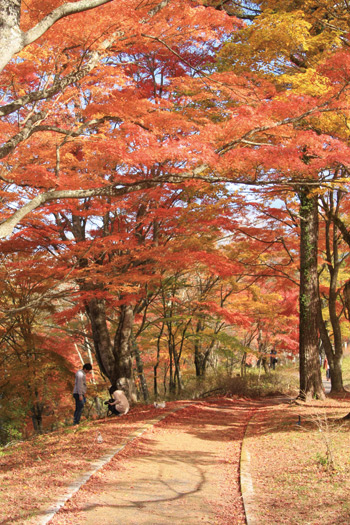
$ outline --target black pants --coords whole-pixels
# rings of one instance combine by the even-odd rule
[[[107,414],[108,416],[110,411],[111,413],[111,415],[120,415],[120,413],[115,407],[115,405],[109,405],[108,403],[108,410]]]
[[[74,424],[76,425],[79,424],[83,409],[86,402],[86,399],[84,395],[82,400],[79,399],[79,394],[73,394],[73,396],[75,400],[75,409],[73,423]]]

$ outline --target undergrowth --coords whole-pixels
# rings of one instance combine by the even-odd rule
[[[212,395],[224,394],[250,398],[254,398],[278,395],[288,395],[293,396],[298,394],[298,379],[289,373],[275,371],[265,374],[259,373],[259,370],[251,370],[243,377],[238,374],[234,376],[229,376],[225,374],[216,373],[208,374],[205,378],[195,379],[190,379],[186,384],[180,395],[181,398],[200,398]]]

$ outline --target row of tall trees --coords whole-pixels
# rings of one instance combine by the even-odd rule
[[[161,354],[166,347],[171,389],[181,388],[180,361],[191,347],[197,375],[202,375],[215,350],[226,345],[237,348],[253,338],[266,348],[276,345],[300,352],[300,397],[323,396],[319,362],[320,337],[331,366],[332,387],[341,390],[341,322],[344,311],[340,293],[346,277],[349,234],[347,229],[348,111],[349,68],[348,33],[349,10],[347,3],[324,0],[296,1],[223,2],[197,0],[128,1],[80,0],[76,2],[0,0],[1,94],[1,249],[7,282],[16,289],[24,276],[30,294],[14,303],[6,291],[2,308],[4,362],[8,363],[9,342],[17,329],[32,355],[38,349],[48,357],[47,344],[41,344],[38,327],[49,314],[52,333],[56,335],[58,325],[75,325],[66,349],[91,341],[102,375],[135,394],[134,359],[142,379],[142,351],[153,341],[155,379]],[[296,309],[299,313],[299,344],[296,339]],[[39,311],[34,330],[32,314]]]

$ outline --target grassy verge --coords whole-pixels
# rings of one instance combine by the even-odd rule
[[[259,410],[251,423],[246,440],[251,459],[250,467],[254,490],[255,511],[259,525],[289,524],[298,525],[317,525],[330,524],[345,525],[350,523],[350,505],[348,496],[350,488],[350,472],[349,449],[350,423],[339,420],[350,410],[349,401],[342,403],[329,400],[324,403],[316,402],[311,406],[281,405]]]

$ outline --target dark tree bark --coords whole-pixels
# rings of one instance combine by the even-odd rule
[[[317,322],[319,298],[317,263],[318,241],[318,197],[310,192],[307,187],[302,187],[299,192],[300,207],[300,284],[299,305],[300,309],[299,318],[299,355],[300,389],[299,398],[305,400],[311,398],[324,399],[325,395],[322,383],[318,347],[318,326]]]
[[[113,345],[111,339],[107,324],[107,319],[104,299],[92,299],[86,305],[86,310],[91,324],[96,358],[98,362],[101,372],[108,378],[111,383],[124,390],[129,399],[136,401],[136,399],[132,368],[132,343],[131,338],[133,323],[133,310],[132,306],[127,304],[122,306],[119,318],[119,323],[115,335]]]
[[[200,339],[200,333],[204,331],[205,327],[203,322],[200,318],[197,323],[196,330],[196,334],[197,338],[194,347],[194,359],[196,374],[196,378],[201,378],[205,377],[206,372],[210,355],[213,347],[213,342],[207,348],[203,350],[202,343]]]
[[[331,393],[344,391],[342,375],[341,360],[343,355],[342,344],[342,337],[340,323],[340,317],[337,308],[338,290],[337,292],[339,270],[343,261],[339,255],[338,242],[339,244],[339,231],[337,226],[332,220],[329,216],[325,218],[326,263],[325,267],[328,273],[330,282],[329,287],[329,295],[327,300],[329,316],[333,337],[333,345],[322,313],[321,302],[319,302],[319,323],[320,335],[330,368],[331,389]],[[335,203],[334,195],[330,191],[329,198],[329,208],[334,214],[338,214],[339,204],[342,195],[337,192]],[[323,203],[326,199],[322,199]]]
[[[112,382],[114,378],[114,353],[107,325],[105,307],[105,303],[103,299],[91,299],[85,306],[88,317],[90,321],[93,339],[96,358],[102,373]]]
[[[132,338],[133,352],[133,354],[135,358],[137,370],[137,373],[140,384],[140,389],[142,393],[143,400],[147,403],[149,402],[149,395],[147,383],[144,372],[143,363],[139,348],[134,338]]]
[[[341,360],[342,352],[342,348],[337,348],[332,346],[332,343],[330,339],[325,320],[323,318],[321,307],[319,308],[318,323],[322,344],[328,361],[330,370],[331,386],[331,392],[343,392],[344,390],[342,377]]]
[[[35,432],[41,434],[43,431],[42,422],[44,407],[43,403],[39,402],[35,402],[32,406],[31,408],[32,416],[32,421]]]

